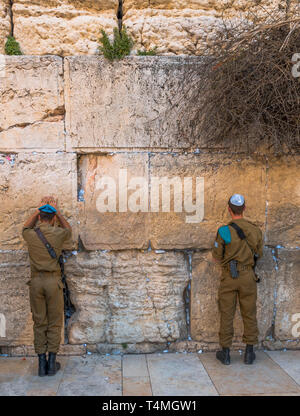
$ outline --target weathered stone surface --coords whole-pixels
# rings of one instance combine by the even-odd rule
[[[225,16],[235,16],[237,12],[244,12],[251,9],[259,9],[259,3],[263,3],[263,6],[267,8],[279,4],[281,0],[263,0],[263,2],[244,0],[233,0],[229,2],[226,0],[209,0],[211,1],[203,0],[123,0],[123,9],[125,13],[131,9],[146,9],[148,8],[169,10],[176,9],[180,10],[185,9],[208,11],[208,10],[219,15],[225,11]],[[296,4],[296,0],[291,2]]]
[[[275,339],[278,339],[282,341],[287,341],[285,347],[289,347],[290,342],[300,342],[300,331],[299,327],[300,315],[300,282],[299,278],[300,272],[300,250],[291,251],[279,249],[278,252],[278,271],[276,275],[277,291],[276,301],[275,334]]]
[[[141,343],[132,343],[134,344],[129,343],[113,344],[108,343],[88,344],[87,346],[87,350],[93,352],[101,354],[112,354],[116,355],[123,354],[148,354],[165,350],[168,342],[160,342],[156,343],[150,342],[143,342]]]
[[[68,57],[65,61],[66,93],[66,125],[68,137],[68,148],[83,150],[115,148],[163,148],[167,149],[188,147],[192,144],[199,147],[204,140],[201,135],[195,121],[196,103],[192,101],[194,82],[198,85],[201,80],[201,67],[203,60],[198,58],[131,57],[110,65],[103,57]],[[185,111],[188,106],[190,111]]]
[[[247,208],[246,217],[263,228],[265,220],[265,166],[263,162],[249,158],[240,158],[236,156],[219,155],[207,153],[179,155],[173,154],[163,155],[159,154],[151,156],[150,165],[151,172],[150,176],[152,183],[154,177],[180,178],[183,187],[184,178],[193,177],[193,199],[195,203],[195,194],[196,178],[204,177],[204,217],[202,222],[187,223],[195,213],[188,213],[183,207],[183,212],[174,212],[173,206],[170,213],[159,212],[151,213],[149,229],[151,244],[157,249],[174,248],[178,249],[193,248],[211,248],[217,231],[218,227],[229,222],[230,218],[227,209],[227,203],[230,196],[235,193],[240,193],[245,196]],[[184,187],[183,197],[190,195]],[[196,204],[200,206],[201,199],[197,197]]]
[[[219,285],[221,274],[221,268],[213,262],[210,253],[197,253],[193,255],[192,272],[191,297],[191,336],[193,340],[213,343],[218,341],[219,323],[219,314],[217,302]],[[257,286],[258,291],[257,312],[259,331],[259,340],[263,341],[270,332],[272,324],[275,281],[275,270],[271,250],[267,249],[264,253],[264,257],[261,259],[257,268],[257,272],[262,281]],[[243,325],[240,311],[238,306],[234,324],[235,335],[233,341],[235,342],[241,342],[243,331]]]
[[[147,356],[147,360],[152,389],[154,396],[203,396],[217,396],[218,394],[204,367],[198,358],[196,354],[181,355],[173,354],[165,354],[161,356],[160,354],[152,354]]]
[[[0,210],[0,250],[17,249],[27,247],[21,236],[23,224],[39,205],[41,198],[47,195],[55,195],[59,200],[59,206],[62,212],[73,226],[73,241],[77,242],[76,220],[76,188],[77,184],[76,167],[76,156],[73,154],[55,154],[51,153],[47,154],[36,154],[20,153],[13,155],[0,155],[0,197],[1,201]],[[70,241],[66,243],[65,248],[70,248],[74,245]]]
[[[19,345],[31,345],[33,341],[33,333],[31,315],[29,300],[29,289],[26,284],[30,278],[29,258],[26,252],[17,251],[13,252],[4,251],[0,251],[0,318],[5,334],[0,334],[0,346]],[[3,325],[3,320],[6,323]]]
[[[124,0],[124,13],[123,24],[127,26],[130,33],[135,41],[135,49],[149,49],[157,46],[159,54],[192,54],[200,55],[205,45],[214,34],[216,29],[222,24],[222,19],[234,21],[245,19],[251,20],[256,16],[267,16],[271,9],[273,16],[277,11],[280,3],[282,7],[281,0],[266,0],[260,2],[245,0],[236,0],[228,2],[227,0],[203,1],[205,0],[184,0],[180,1],[172,0],[157,0],[152,1],[144,0],[137,1],[133,0]],[[292,0],[292,9],[297,6],[297,0]],[[281,7],[282,15],[286,9]]]
[[[13,2],[14,28],[14,34],[16,38],[20,43],[23,53],[34,55],[54,54],[62,56],[81,54],[95,54],[98,48],[101,28],[106,30],[108,34],[112,34],[113,28],[117,26],[117,14],[118,0],[95,1],[85,0],[81,1],[71,0],[55,0],[51,1],[43,0],[39,1],[23,0],[18,0]]]
[[[6,40],[10,33],[11,28],[9,12],[9,0],[0,0],[0,54],[4,54],[4,48],[6,41]]]
[[[189,279],[186,261],[182,253],[174,253],[156,254],[152,252],[125,251],[117,253],[109,253],[97,252],[91,253],[83,252],[68,260],[66,267],[73,303],[76,309],[76,314],[72,316],[69,326],[69,342],[73,344],[90,343],[120,343],[165,342],[187,337],[187,333],[183,293]]]
[[[119,195],[120,190],[125,196],[127,192],[127,185],[122,185],[119,179],[119,174],[125,179],[125,169],[129,183],[132,177],[138,176],[147,180],[148,176],[148,154],[127,154],[117,154],[109,156],[100,156],[96,155],[82,156],[80,160],[80,166],[81,188],[84,192],[84,202],[79,202],[80,212],[80,237],[85,248],[89,250],[110,249],[147,248],[148,244],[147,235],[147,212],[133,212],[126,208],[127,204],[123,204],[125,212],[122,212],[122,206]],[[105,202],[104,177],[109,177],[110,181],[114,180],[115,188],[105,186],[109,191],[109,199]],[[106,205],[112,203],[113,205],[116,200],[115,208],[116,212],[104,212]],[[128,191],[128,202],[130,205],[130,198],[134,191]],[[145,189],[145,195],[148,199],[148,186]],[[101,180],[104,186],[100,189]],[[104,204],[99,204],[101,199]],[[148,204],[146,200],[146,208],[148,208]]]
[[[7,355],[10,357],[23,357],[32,356],[36,357],[36,353],[33,345],[19,345],[17,346],[6,346],[0,347],[0,353]],[[59,349],[58,356],[82,356],[86,354],[86,347],[83,345],[74,345],[64,344],[66,345],[61,344]]]
[[[269,160],[267,195],[268,204],[267,219],[267,243],[274,246],[279,245],[290,248],[300,247],[300,191],[299,174],[300,156],[286,156],[277,159],[273,158]]]
[[[0,151],[31,150],[55,151],[64,149],[64,100],[62,59],[58,57],[49,56],[45,57],[5,57],[5,77],[0,80],[0,100],[1,104],[0,121]]]
[[[221,395],[243,395],[248,396],[253,395],[278,395],[283,394],[287,396],[291,394],[300,394],[299,385],[278,365],[266,354],[262,351],[257,351],[255,364],[250,366],[243,363],[243,357],[236,352],[231,355],[231,365],[227,366],[222,365],[216,359],[215,354],[204,354],[199,357],[205,368],[208,372],[213,383],[216,388]]]

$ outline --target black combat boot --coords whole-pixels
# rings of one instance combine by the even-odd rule
[[[253,364],[254,361],[256,357],[255,352],[253,350],[253,345],[251,345],[247,344],[246,347],[244,358],[244,363],[247,364]]]
[[[56,353],[49,352],[48,359],[48,375],[50,376],[54,376],[59,370],[61,366],[60,367],[60,363],[56,362]]]
[[[230,363],[230,349],[228,348],[224,348],[223,346],[222,350],[216,352],[216,358],[221,361],[224,365],[229,365]]]
[[[39,360],[39,364],[38,375],[41,377],[43,377],[47,375],[47,363],[46,354],[44,353],[42,354],[38,354]]]

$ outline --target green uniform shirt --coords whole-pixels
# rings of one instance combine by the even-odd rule
[[[57,259],[52,259],[50,255],[45,246],[36,233],[33,228],[24,228],[22,234],[25,241],[27,242],[29,254],[31,270],[33,272],[39,272],[43,271],[50,272],[60,272],[60,267],[57,260],[61,254],[63,245],[66,240],[70,238],[72,233],[69,229],[65,229],[58,227],[54,227],[48,224],[43,223],[39,227],[43,234],[55,251],[57,255]]]
[[[240,264],[254,266],[254,261],[253,256],[255,252],[260,257],[262,257],[263,251],[262,233],[259,227],[243,218],[230,221],[237,224],[243,231],[246,237],[247,242],[240,239],[235,229],[229,225],[225,227],[220,227],[217,234],[212,253],[213,257],[217,260],[220,261],[222,266],[227,264],[232,260],[237,260]]]

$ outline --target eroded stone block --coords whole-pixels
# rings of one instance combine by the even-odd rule
[[[197,58],[130,57],[112,64],[100,57],[68,57],[65,61],[66,91],[66,122],[68,137],[68,148],[83,150],[115,148],[151,148],[158,149],[185,148],[196,142],[195,146],[200,146],[205,139],[204,135],[200,134],[196,120],[197,102],[193,101],[193,90],[201,81],[201,66],[204,60]]]
[[[248,0],[221,1],[189,0],[124,0],[123,8],[124,12],[123,24],[127,27],[129,32],[135,41],[135,49],[147,50],[156,47],[159,54],[172,55],[184,54],[201,55],[205,47],[214,36],[217,29],[224,25],[223,18],[227,24],[241,24],[242,20],[252,20],[258,17],[265,17],[270,13],[277,13],[281,12],[284,17],[285,8],[281,4],[280,0],[266,0],[262,3]],[[297,8],[296,0],[291,3],[291,13]]]
[[[36,150],[51,151],[64,150],[64,117],[63,74],[62,59],[54,56],[40,57],[11,57],[5,56],[5,77],[1,78],[0,87],[1,104],[0,121],[0,151],[9,151]]]
[[[187,337],[187,331],[183,293],[189,279],[187,265],[183,253],[171,253],[157,254],[153,252],[124,251],[117,253],[105,253],[101,252],[87,253],[80,253],[68,261],[66,268],[73,302],[76,308],[76,314],[72,317],[69,328],[69,341],[74,344],[89,343],[120,343],[165,342]]]
[[[110,36],[114,27],[117,27],[117,14],[118,0],[95,1],[85,0],[80,1],[72,0],[56,0],[50,1],[44,0],[40,1],[18,0],[13,2],[14,26],[14,32],[16,39],[20,42],[21,48],[24,54],[37,55],[52,54],[61,56],[83,54],[96,54],[99,44],[100,30],[104,28]]]
[[[1,324],[0,345],[8,346],[13,345],[31,345],[33,342],[33,333],[32,322],[29,299],[29,288],[26,284],[30,278],[29,258],[26,252],[18,251],[11,252],[7,251],[0,251],[0,318]]]
[[[9,0],[0,0],[0,53],[4,55],[4,48],[6,41],[6,40],[10,33],[11,29],[11,25],[9,13]]]
[[[269,163],[267,184],[267,198],[268,202],[267,219],[267,243],[274,246],[279,245],[289,248],[293,248],[300,247],[300,189],[299,174],[300,156],[288,156],[277,158],[270,158]]]
[[[278,261],[278,271],[276,277],[277,286],[276,307],[275,330],[275,338],[281,341],[289,341],[296,343],[296,341],[300,342],[300,331],[299,327],[300,315],[300,283],[299,279],[300,271],[300,250],[285,250],[281,249],[277,251]],[[286,343],[285,347],[289,347],[289,343]]]
[[[33,214],[34,210],[38,208],[42,197],[49,195],[55,195],[59,200],[59,206],[61,211],[73,226],[73,244],[71,241],[67,242],[65,248],[72,248],[77,240],[76,189],[77,189],[76,158],[75,154],[66,154],[62,153],[58,154],[36,154],[21,153],[12,155],[0,155],[0,196],[1,200],[0,211],[0,249],[8,250],[24,248],[26,245],[21,235],[23,226],[28,217]]]
[[[132,197],[139,205],[139,201],[134,198],[134,190],[128,191],[127,185],[134,178],[139,177],[148,182],[148,154],[125,153],[101,156],[95,155],[81,156],[80,163],[81,190],[85,201],[79,202],[80,214],[80,237],[85,248],[89,250],[110,249],[146,248],[148,244],[147,235],[147,212],[133,212],[129,207]],[[140,202],[148,210],[148,188],[147,183],[144,192],[145,200]],[[105,212],[106,208],[111,212]]]

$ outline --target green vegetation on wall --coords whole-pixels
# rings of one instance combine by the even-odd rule
[[[15,39],[13,36],[8,36],[5,46],[5,54],[8,55],[22,55],[21,49],[19,44]]]
[[[132,38],[128,34],[124,26],[120,32],[117,27],[114,30],[114,38],[112,44],[106,32],[103,29],[101,30],[102,36],[99,40],[102,45],[99,48],[100,53],[103,53],[104,57],[111,61],[115,59],[121,59],[130,54],[133,46],[133,42]]]
[[[138,56],[153,56],[157,55],[157,47],[155,47],[152,49],[142,51],[144,50],[138,50],[137,53]]]

